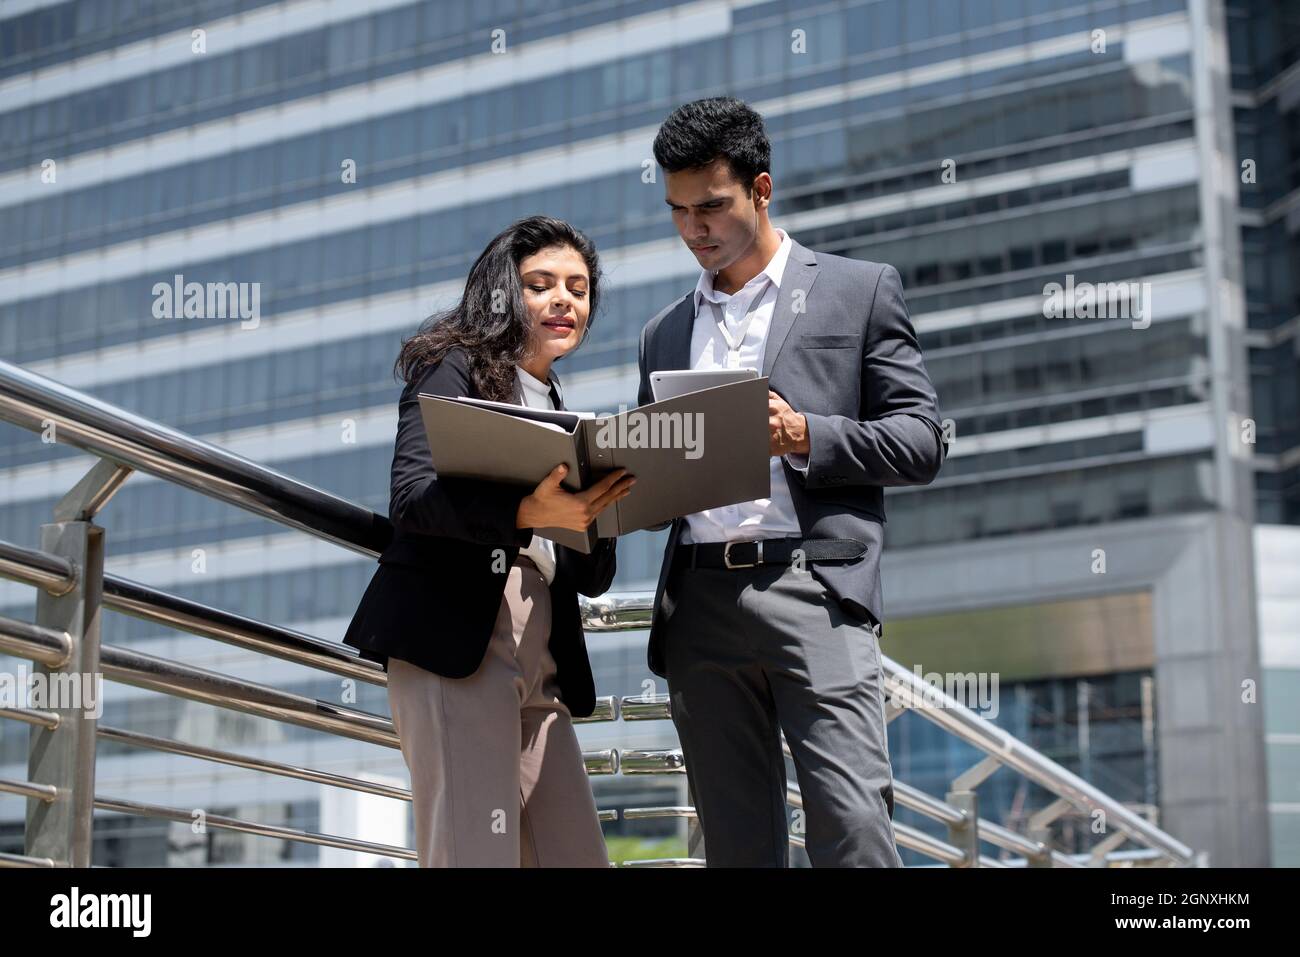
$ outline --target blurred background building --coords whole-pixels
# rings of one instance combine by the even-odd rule
[[[953,440],[949,462],[931,487],[888,490],[885,653],[910,669],[998,678],[988,717],[1222,864],[1300,864],[1300,313],[1296,232],[1300,227],[1300,7],[1257,0],[841,0],[837,2],[329,0],[6,0],[0,3],[0,356],[385,513],[398,384],[391,369],[401,338],[450,300],[488,238],[518,217],[540,212],[571,220],[598,244],[607,278],[603,307],[584,348],[558,365],[570,407],[604,411],[636,403],[636,336],[647,318],[694,287],[699,269],[672,229],[649,147],[658,125],[678,103],[719,93],[738,96],[763,113],[773,143],[774,221],[811,249],[896,265]],[[169,484],[135,474],[104,512],[110,572],[325,638],[339,639],[374,563]],[[97,793],[399,843],[413,841],[404,804],[101,742]],[[112,684],[102,720],[124,728],[405,784],[399,752]],[[349,852],[108,814],[96,818],[96,864],[377,864]],[[54,503],[91,464],[87,455],[0,423],[0,538],[33,547]],[[103,639],[339,703],[342,681],[114,614],[105,616]],[[907,713],[889,726],[895,776],[938,796],[981,755]],[[155,317],[155,284],[183,281],[259,283],[261,321]],[[662,691],[645,665],[645,633],[588,637],[599,695]],[[1044,290],[1051,284],[1122,284],[1139,315],[1046,316]],[[683,777],[593,777],[601,808],[686,803]],[[1047,801],[1034,786],[995,775],[980,788],[983,816],[1018,827]],[[613,855],[684,852],[679,824],[619,821],[605,825]],[[654,588],[664,532],[621,539],[616,589]],[[585,748],[672,747],[671,722],[582,726]],[[28,731],[0,722],[0,777],[24,778]],[[1,797],[0,850],[22,850],[23,799]],[[31,590],[1,583],[0,614],[31,620]],[[387,716],[385,691],[362,683],[355,706]],[[1055,831],[1072,850],[1091,821],[1066,817]],[[896,820],[934,828],[901,808]]]

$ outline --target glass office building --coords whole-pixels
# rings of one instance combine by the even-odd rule
[[[1226,4],[1232,114],[1240,199],[1238,213],[1245,299],[1244,337],[1247,344],[1252,415],[1259,431],[1252,461],[1256,486],[1256,562],[1269,807],[1275,865],[1300,865],[1300,576],[1300,350],[1300,289],[1296,265],[1300,262],[1300,221],[1293,209],[1300,178],[1300,4],[1234,0]]]
[[[669,220],[650,147],[658,125],[678,103],[719,93],[738,96],[763,113],[773,145],[774,221],[811,249],[896,266],[952,438],[950,458],[932,486],[888,490],[884,652],[909,669],[999,682],[986,715],[1221,864],[1300,863],[1300,607],[1291,596],[1300,571],[1295,260],[1297,23],[1257,0],[943,0],[518,2],[9,0],[0,10],[0,356],[386,514],[397,393],[391,366],[402,337],[455,295],[478,251],[508,222],[538,212],[571,220],[598,244],[607,278],[603,307],[583,348],[557,365],[570,407],[608,411],[636,403],[636,337],[648,318],[693,288],[699,271]],[[374,563],[173,486],[135,474],[104,511],[109,571],[259,619],[339,639]],[[391,800],[359,810],[329,788],[101,743],[97,792],[335,833],[349,820],[400,844],[406,808]],[[112,685],[103,723],[405,785],[398,752]],[[375,863],[356,854],[107,814],[97,820],[96,864]],[[0,538],[33,547],[53,505],[92,463],[85,454],[0,423]],[[339,703],[340,680],[112,614],[103,639]],[[980,757],[912,713],[889,725],[896,777],[939,796]],[[598,695],[659,691],[645,663],[645,633],[589,637]],[[158,286],[175,282],[255,284],[257,315],[203,318],[158,308]],[[592,777],[601,808],[687,803],[681,776]],[[979,789],[982,816],[1020,827],[1048,802],[1041,791],[993,776]],[[664,534],[638,533],[620,540],[618,590],[654,588]],[[670,722],[582,725],[584,747],[673,747]],[[0,723],[0,777],[24,777],[27,730]],[[23,800],[0,797],[0,850],[21,850]],[[31,619],[31,589],[0,582],[0,614]],[[672,823],[617,821],[606,836],[673,839]],[[1091,821],[1065,817],[1052,828],[1063,847],[1085,847]],[[387,715],[384,690],[361,684],[355,707]],[[1052,283],[1064,287],[1063,309],[1048,308]],[[900,807],[896,820],[935,830]]]

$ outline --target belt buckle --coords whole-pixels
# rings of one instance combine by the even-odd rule
[[[729,541],[724,546],[724,566],[728,569],[755,567],[763,562],[763,556],[762,541],[758,540],[756,543],[756,559],[754,562],[733,564],[730,558],[730,550],[733,545],[740,544],[749,544],[752,542],[746,541]]]

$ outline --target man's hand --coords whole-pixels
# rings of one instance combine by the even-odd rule
[[[792,453],[809,454],[810,444],[805,416],[794,411],[784,399],[769,389],[769,412],[770,456],[777,456]]]

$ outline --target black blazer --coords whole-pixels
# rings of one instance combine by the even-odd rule
[[[515,527],[517,508],[533,487],[455,478],[439,478],[433,468],[417,394],[481,397],[469,375],[465,348],[456,346],[439,363],[428,366],[402,390],[392,467],[389,516],[395,530],[342,640],[386,668],[389,655],[450,678],[472,676],[483,660],[498,614],[509,569],[535,530]],[[608,590],[616,572],[615,539],[601,538],[590,556],[556,543],[556,574],[551,584],[552,624],[549,647],[556,664],[561,698],[574,717],[588,717],[595,708],[594,684],[584,639],[577,594],[596,597]],[[552,398],[557,408],[564,408],[559,380],[551,370]],[[505,558],[494,562],[498,548]]]

